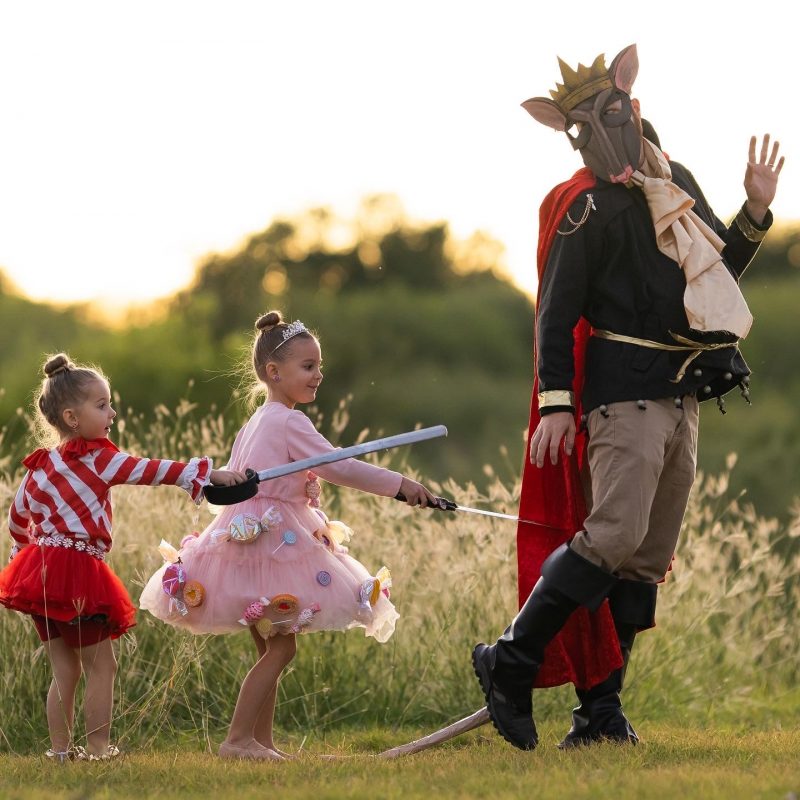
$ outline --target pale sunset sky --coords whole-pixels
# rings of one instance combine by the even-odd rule
[[[800,220],[800,137],[798,133],[797,32],[773,3],[713,2],[471,2],[467,0],[345,0],[306,2],[176,0],[12,2],[0,1],[0,269],[29,297],[60,302],[106,300],[116,305],[164,296],[186,285],[205,253],[231,250],[277,217],[324,205],[345,218],[352,217],[364,195],[396,193],[412,220],[447,220],[460,239],[480,229],[505,244],[505,267],[521,288],[534,292],[538,205],[546,192],[581,165],[564,137],[536,123],[519,105],[532,95],[546,96],[559,78],[557,54],[573,66],[605,52],[607,63],[627,44],[638,44],[640,71],[633,90],[670,156],[691,168],[718,215],[727,221],[745,199],[742,184],[750,134],[777,136],[787,159],[773,210],[778,220]]]

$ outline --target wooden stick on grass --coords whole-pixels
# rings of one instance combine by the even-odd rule
[[[476,711],[470,715],[450,725],[424,737],[406,744],[389,749],[378,754],[378,758],[391,759],[419,752],[442,743],[483,725],[490,721],[488,710],[484,707]]]

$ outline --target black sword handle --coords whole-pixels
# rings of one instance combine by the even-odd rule
[[[228,486],[220,486],[208,485],[204,487],[203,492],[208,502],[214,505],[233,505],[244,501],[256,495],[258,491],[258,486],[259,480],[258,475],[254,470],[247,468],[245,472],[247,480],[239,484]]]
[[[434,505],[428,505],[427,508],[440,511],[455,511],[458,507],[454,501],[443,497],[434,497],[435,503]],[[402,502],[406,502],[407,498],[402,492],[398,492],[393,498]]]

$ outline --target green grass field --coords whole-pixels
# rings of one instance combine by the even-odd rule
[[[474,642],[496,638],[516,609],[514,524],[466,515],[441,516],[352,491],[326,490],[324,508],[330,517],[344,519],[356,532],[349,549],[373,571],[386,563],[393,573],[393,597],[401,616],[395,637],[382,646],[356,632],[300,636],[298,655],[280,684],[276,722],[280,747],[309,754],[289,764],[231,764],[215,758],[216,746],[224,737],[240,681],[255,658],[249,636],[191,637],[141,614],[136,628],[119,642],[113,738],[127,754],[120,763],[55,765],[41,757],[48,745],[44,703],[50,670],[28,619],[0,610],[0,798],[298,797],[593,797],[788,798],[800,789],[800,521],[796,512],[788,524],[762,519],[729,495],[726,476],[698,478],[673,568],[659,592],[656,629],[638,637],[624,693],[625,707],[644,741],[638,748],[603,746],[565,754],[554,747],[567,728],[574,697],[569,687],[535,692],[542,743],[535,753],[516,752],[487,726],[435,750],[393,762],[376,759],[377,752],[423,735],[478,709],[482,699],[468,660]],[[162,537],[176,545],[187,532],[204,528],[212,518],[205,508],[196,510],[176,488],[115,488],[115,546],[110,562],[136,598],[144,581],[161,562],[156,547]],[[191,423],[165,410],[163,423],[134,436],[123,428],[121,445],[135,453],[176,457],[218,450],[226,432],[217,418]],[[507,476],[495,476],[486,494],[450,483],[434,488],[466,505],[514,512],[519,489],[511,469]],[[0,514],[5,515],[20,475],[0,473]],[[0,557],[4,562],[10,542],[2,537]],[[334,754],[342,760],[322,760],[313,754]],[[84,737],[79,714],[75,742]]]
[[[0,794],[9,800],[75,800],[79,798],[239,798],[289,797],[304,800],[331,798],[508,798],[570,798],[574,800],[609,798],[697,798],[719,800],[796,797],[800,790],[800,731],[746,732],[735,730],[689,728],[654,724],[640,729],[646,741],[634,748],[605,745],[563,754],[554,745],[558,732],[549,725],[543,730],[545,742],[533,753],[516,752],[485,727],[440,748],[389,762],[375,757],[374,752],[421,733],[410,727],[390,734],[384,730],[341,731],[310,743],[309,752],[291,763],[229,763],[194,748],[165,748],[134,753],[115,764],[78,763],[59,768],[40,757],[0,757]],[[337,756],[336,760],[321,759],[320,755]]]

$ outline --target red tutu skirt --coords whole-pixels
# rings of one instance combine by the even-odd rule
[[[79,618],[86,619],[102,615],[110,631],[110,638],[117,638],[135,624],[136,610],[123,584],[106,563],[88,554],[64,547],[31,545],[24,548],[0,573],[0,603],[10,609],[63,622],[70,622]]]

